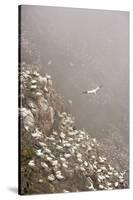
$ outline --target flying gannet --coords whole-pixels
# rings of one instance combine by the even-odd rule
[[[99,87],[98,85],[95,89],[83,91],[82,93],[85,94],[95,94],[96,95],[99,90],[103,87],[101,84]]]

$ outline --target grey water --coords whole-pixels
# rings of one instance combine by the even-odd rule
[[[40,64],[42,73],[48,73],[52,75],[53,83],[58,93],[64,96],[65,100],[66,110],[74,116],[76,120],[76,126],[79,128],[85,128],[92,137],[96,137],[103,146],[109,158],[116,166],[128,168],[129,131],[129,12],[117,11],[95,10],[87,9],[65,8],[37,6],[22,6],[21,18],[22,22],[22,31],[26,36],[31,53],[35,54],[32,58],[28,57],[22,51],[22,61],[30,62],[34,64],[36,62],[36,53]],[[85,90],[96,88],[99,85],[103,85],[96,95],[87,95],[81,93]],[[71,105],[68,100],[73,100]]]

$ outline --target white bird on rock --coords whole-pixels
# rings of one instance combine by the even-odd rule
[[[102,85],[98,86],[95,88],[95,89],[83,91],[82,94],[95,94],[96,95],[99,90],[104,86]]]

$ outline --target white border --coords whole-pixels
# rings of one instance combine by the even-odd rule
[[[133,193],[132,189],[128,190],[121,190],[102,192],[88,192],[68,194],[40,195],[19,197],[14,191],[14,188],[17,187],[17,150],[18,152],[17,144],[18,146],[17,139],[17,44],[17,21],[17,6],[20,4],[47,5],[51,6],[72,7],[99,9],[118,10],[130,11],[130,18],[131,16],[130,25],[131,26],[130,33],[131,36],[133,32],[132,29],[132,21],[133,9],[132,0],[91,0],[51,0],[27,0],[20,1],[14,0],[12,1],[5,0],[1,1],[0,10],[0,56],[1,54],[0,61],[0,116],[0,175],[0,195],[1,199],[9,199],[11,200],[23,198],[34,199],[45,199],[49,200],[54,199],[79,199],[83,198],[87,200],[90,199],[122,199],[120,200],[130,199]],[[131,88],[132,90],[132,69],[130,66],[130,71]],[[132,58],[130,52],[130,59],[131,57],[130,65],[132,67]],[[131,91],[130,102],[133,100]],[[132,115],[130,124],[133,124]],[[131,172],[132,172],[132,159],[131,160]],[[131,148],[130,152],[132,152],[132,142],[131,143]],[[131,178],[131,187],[131,189],[133,185]],[[132,112],[132,103],[130,108]],[[131,45],[132,43],[132,36],[131,38]],[[131,46],[131,53],[132,51],[132,44]],[[132,135],[130,140],[132,141]],[[131,177],[133,174],[131,173]]]

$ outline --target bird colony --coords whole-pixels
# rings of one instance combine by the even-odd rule
[[[75,128],[75,121],[73,116],[65,112],[63,98],[58,95],[54,89],[51,76],[47,74],[41,76],[37,71],[22,69],[20,76],[20,107],[19,109],[21,129],[21,149],[20,153],[21,159],[21,193],[25,194],[42,193],[78,192],[83,191],[108,190],[127,188],[128,184],[125,178],[125,171],[117,171],[114,167],[110,165],[108,161],[100,151],[99,145],[96,139],[91,137],[88,132],[83,129],[80,130]]]

